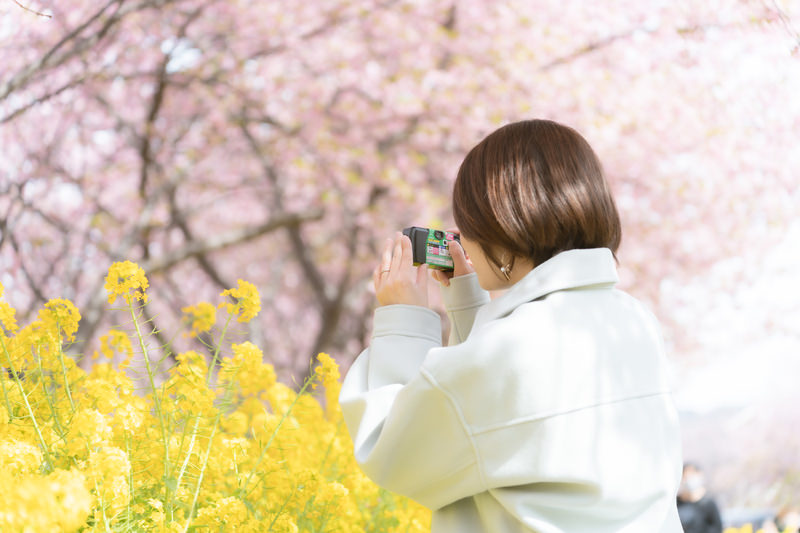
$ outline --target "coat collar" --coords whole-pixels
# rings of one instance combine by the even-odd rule
[[[596,248],[592,249],[574,249],[560,253],[536,267],[499,297],[491,301],[479,310],[475,320],[475,326],[507,315],[523,303],[529,302],[556,291],[591,286],[603,286],[612,287],[618,280],[615,262],[612,252],[607,248]]]

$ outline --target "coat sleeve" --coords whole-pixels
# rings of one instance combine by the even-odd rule
[[[451,324],[451,328],[448,343],[449,347],[461,343],[466,339],[472,328],[478,310],[490,300],[488,292],[480,288],[476,273],[469,274],[452,278],[449,287],[442,287],[443,302]]]
[[[371,345],[353,363],[343,383],[340,400],[345,421],[354,443],[355,458],[367,476],[382,487],[409,497],[434,510],[484,490],[474,448],[458,408],[449,396],[420,367],[429,351],[440,349],[441,324],[437,313],[422,307],[394,305],[376,309]]]

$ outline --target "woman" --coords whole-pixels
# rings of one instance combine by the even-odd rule
[[[433,510],[432,532],[592,532],[681,532],[675,500],[682,467],[677,416],[669,393],[662,340],[656,319],[637,301],[613,287],[617,280],[614,255],[621,237],[619,217],[598,159],[586,141],[572,129],[550,121],[534,120],[502,126],[471,150],[460,167],[453,192],[453,214],[464,246],[450,245],[455,267],[451,276],[437,273],[452,328],[448,345],[442,348],[440,317],[427,307],[426,267],[413,268],[410,241],[399,233],[387,246],[373,277],[378,301],[370,346],[354,361],[343,384],[340,401],[355,448],[355,456],[365,473],[381,486],[408,496]],[[504,295],[490,301],[487,291],[506,289]]]

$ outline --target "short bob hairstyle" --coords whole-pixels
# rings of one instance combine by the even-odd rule
[[[498,267],[502,266],[497,254],[511,254],[512,266],[514,258],[528,258],[536,266],[565,250],[607,247],[615,254],[621,239],[621,225],[617,209],[598,158],[586,140],[572,128],[547,120],[528,120],[503,126],[485,138],[468,153],[459,169],[453,192],[453,213],[455,222],[463,236],[479,244],[489,260]]]

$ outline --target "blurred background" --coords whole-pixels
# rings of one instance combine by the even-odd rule
[[[710,488],[729,517],[739,509],[773,509],[800,502],[800,390],[800,0],[628,0],[589,2],[574,0],[335,0],[298,2],[279,0],[0,0],[0,282],[24,325],[49,298],[70,298],[84,316],[73,354],[94,351],[99,335],[116,323],[102,288],[109,264],[129,258],[148,272],[153,342],[180,352],[199,340],[177,335],[182,307],[217,297],[240,278],[256,283],[262,295],[262,314],[241,334],[259,344],[284,380],[302,380],[313,354],[327,350],[346,368],[368,340],[374,304],[370,275],[385,237],[408,225],[451,227],[450,192],[460,160],[481,138],[502,124],[527,118],[548,118],[573,126],[585,136],[601,158],[617,199],[624,229],[620,260],[621,287],[647,303],[661,320],[668,343],[675,393],[682,417],[685,458],[702,465]]]

